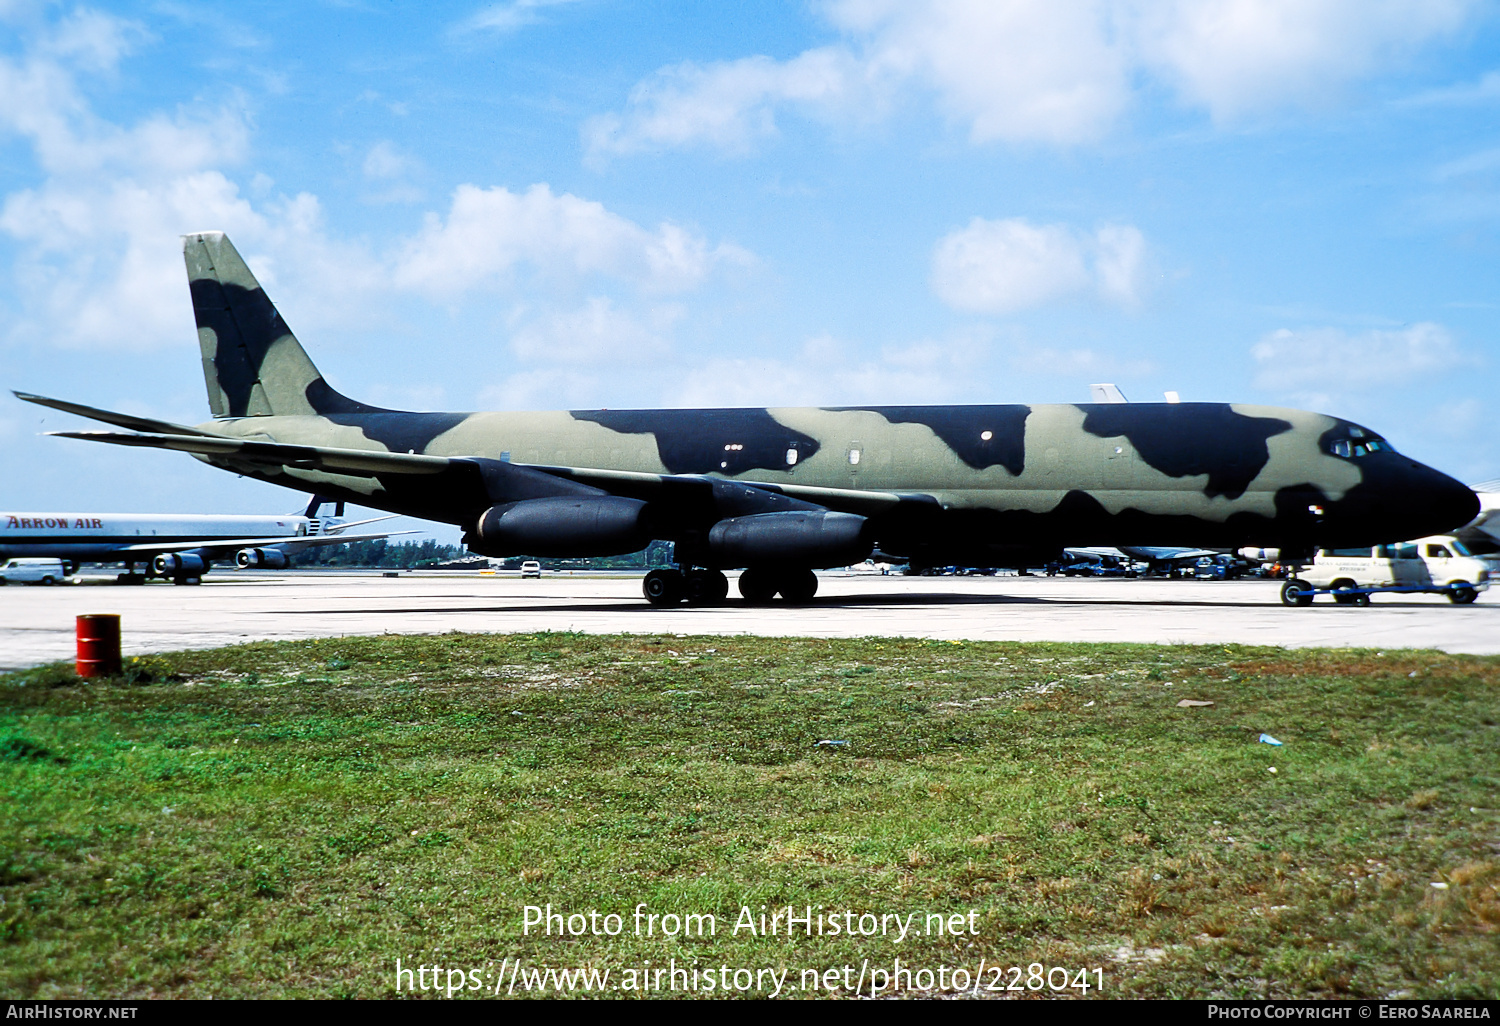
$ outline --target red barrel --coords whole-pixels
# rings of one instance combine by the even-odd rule
[[[86,678],[118,675],[122,672],[120,618],[119,614],[83,614],[76,617],[76,636],[77,650],[76,671],[79,676]]]

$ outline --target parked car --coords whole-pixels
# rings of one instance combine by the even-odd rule
[[[542,568],[540,562],[535,560],[530,560],[522,563],[521,570],[521,576],[524,578],[532,577],[539,578],[542,576]]]
[[[39,584],[49,586],[66,580],[67,572],[62,560],[54,558],[16,558],[10,560],[0,567],[0,585],[11,583]]]

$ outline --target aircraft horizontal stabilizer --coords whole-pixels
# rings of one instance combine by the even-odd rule
[[[25,401],[133,430],[171,434],[216,437],[197,428],[99,409],[71,402],[15,391],[14,396]]]
[[[363,476],[374,476],[384,473],[419,474],[437,474],[447,470],[455,461],[444,457],[254,441],[217,436],[155,433],[121,434],[106,432],[48,432],[52,435],[121,445],[160,448],[237,461],[320,470]]]

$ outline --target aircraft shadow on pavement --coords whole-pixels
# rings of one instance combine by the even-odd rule
[[[770,611],[940,607],[945,606],[1020,605],[1050,607],[1185,607],[1220,609],[1282,608],[1274,595],[1262,601],[1225,602],[1196,599],[1155,600],[1112,598],[1090,598],[1068,599],[1010,595],[930,594],[848,596],[830,597],[794,607],[778,602],[752,606],[734,599],[718,605],[657,607],[637,598],[585,601],[471,605],[390,606],[286,609],[282,612],[303,615],[402,615],[446,613],[618,613],[622,614],[671,612],[677,614],[731,611],[762,612]],[[1435,608],[1429,603],[1380,603],[1372,608]],[[1369,608],[1327,604],[1315,608],[1369,614]],[[1287,614],[1307,614],[1307,609],[1286,609]]]

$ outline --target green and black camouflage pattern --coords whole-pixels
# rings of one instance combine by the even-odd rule
[[[1464,485],[1393,451],[1375,432],[1339,418],[1293,409],[1220,403],[724,409],[598,410],[543,412],[419,413],[385,410],[350,400],[327,384],[228,240],[219,232],[186,236],[185,254],[213,420],[191,430],[246,446],[214,452],[170,424],[131,443],[186,449],[213,465],[306,492],[471,528],[492,505],[555,495],[619,495],[647,501],[655,535],[689,545],[721,518],[794,507],[856,513],[868,518],[868,538],[880,551],[930,564],[1015,565],[1065,545],[1268,546],[1287,550],[1371,544],[1438,533],[1473,519],[1478,501]],[[361,466],[351,452],[372,454]]]

